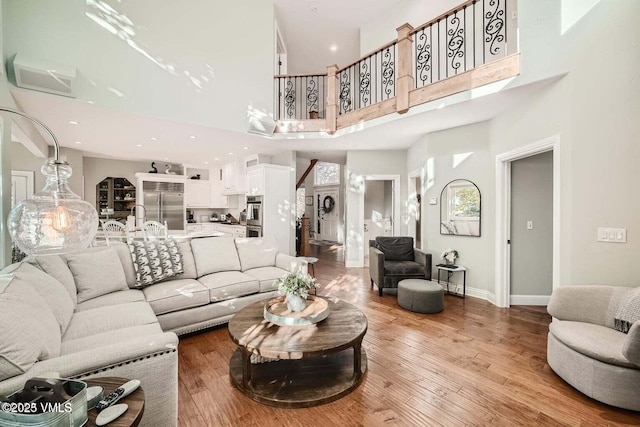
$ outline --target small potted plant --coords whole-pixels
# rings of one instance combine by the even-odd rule
[[[303,311],[306,306],[306,300],[309,290],[317,287],[316,279],[310,276],[308,273],[298,270],[298,271],[290,273],[280,278],[276,283],[280,291],[285,293],[288,309],[295,312]]]
[[[455,260],[459,257],[457,250],[451,249],[447,249],[445,250],[444,250],[441,257],[444,259],[447,265],[451,265],[455,264]]]

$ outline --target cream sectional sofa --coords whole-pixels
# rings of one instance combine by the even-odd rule
[[[136,271],[127,245],[91,248],[80,253],[57,256],[31,257],[0,271],[0,395],[6,395],[21,388],[28,378],[55,371],[63,377],[86,378],[97,376],[116,376],[140,379],[146,395],[145,411],[141,426],[177,426],[177,404],[178,400],[177,367],[178,335],[195,331],[227,322],[241,307],[277,294],[274,282],[285,273],[307,266],[305,261],[278,252],[277,242],[272,238],[235,239],[231,237],[209,237],[178,242],[184,269],[183,274],[137,290]]]

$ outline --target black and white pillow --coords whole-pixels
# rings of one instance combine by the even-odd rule
[[[136,274],[136,288],[142,288],[171,277],[175,276],[184,272],[181,253],[177,244],[174,239],[162,239],[164,240],[144,241],[133,241],[129,243],[131,253]]]

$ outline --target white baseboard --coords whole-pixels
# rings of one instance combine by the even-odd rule
[[[510,295],[510,305],[520,305],[543,306],[547,306],[550,300],[550,296],[540,295]]]
[[[363,263],[356,261],[345,261],[345,267],[350,268],[362,268],[364,267]]]
[[[495,296],[492,292],[482,289],[466,286],[466,296],[482,299],[486,300],[495,305]],[[451,283],[449,286],[449,291],[457,293],[462,295],[463,288],[462,284],[457,284]],[[442,284],[446,292],[446,281],[440,284]]]

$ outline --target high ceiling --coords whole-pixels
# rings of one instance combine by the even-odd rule
[[[224,164],[235,157],[242,158],[255,153],[274,154],[288,150],[298,151],[300,157],[315,158],[328,161],[344,161],[347,150],[381,150],[406,149],[426,133],[490,119],[532,93],[536,89],[522,88],[502,91],[475,99],[468,99],[442,109],[439,101],[429,106],[414,108],[404,115],[393,114],[340,132],[335,136],[311,134],[265,138],[240,131],[234,131],[155,116],[151,113],[143,115],[86,101],[12,87],[11,93],[20,108],[45,122],[57,134],[62,146],[83,151],[88,156],[146,161],[157,160],[179,163],[196,168],[206,168]],[[383,10],[394,5],[398,0],[324,0],[316,4],[311,0],[275,0],[275,5],[285,37],[305,43],[305,51],[317,52],[318,63],[350,62],[359,56],[358,28],[361,23]],[[330,60],[329,43],[333,43],[332,36],[343,30],[345,35],[336,38],[337,49],[335,56],[351,50],[353,56],[335,61]],[[185,46],[184,56],[197,56],[198,51],[189,51]],[[162,102],[173,99],[167,96]]]
[[[274,0],[276,18],[287,48],[289,74],[309,74],[326,72],[327,65],[336,64],[342,67],[352,63],[360,57],[360,27],[368,21],[394,6],[400,0]],[[335,45],[335,51],[330,50]]]

